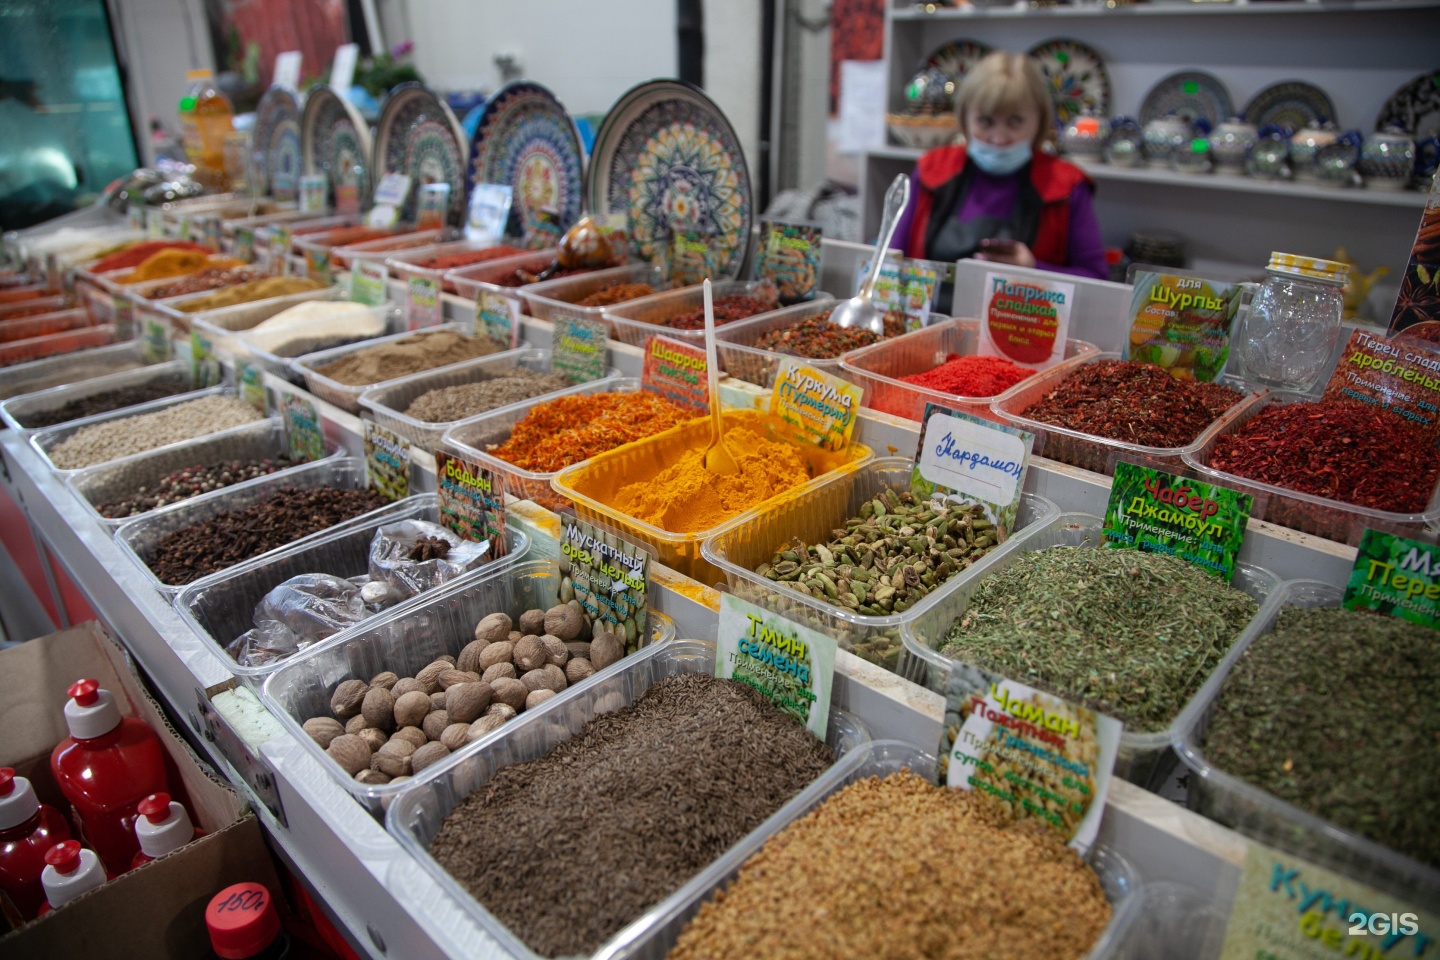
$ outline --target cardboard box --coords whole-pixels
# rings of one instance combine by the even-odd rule
[[[0,938],[0,958],[83,957],[129,958],[204,957],[211,951],[203,913],[212,895],[225,887],[246,880],[265,884],[284,914],[282,890],[258,822],[240,796],[211,773],[169,725],[158,705],[146,692],[127,654],[94,622],[0,651],[0,766],[12,766],[33,783],[39,797],[69,817],[70,810],[48,770],[51,749],[68,735],[63,713],[68,685],[90,676],[114,694],[122,712],[145,721],[166,746],[171,784],[204,835],[174,853],[124,874],[67,905]]]

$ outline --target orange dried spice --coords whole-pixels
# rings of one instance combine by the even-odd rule
[[[493,455],[526,470],[545,473],[553,472],[636,440],[651,436],[692,418],[695,414],[652,392],[564,396],[536,406],[513,429],[509,440],[487,451]]]

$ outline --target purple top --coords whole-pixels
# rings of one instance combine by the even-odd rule
[[[1037,269],[1104,280],[1109,278],[1104,245],[1089,186],[1081,182],[1071,193],[1067,263],[1059,264],[1036,261]],[[1006,220],[1010,216],[1019,193],[1022,177],[1028,175],[1028,167],[1011,175],[993,176],[977,168],[973,171],[970,187],[955,213],[957,220],[966,221],[982,215]],[[910,200],[900,217],[891,247],[905,251],[921,187],[916,172],[910,174]],[[923,257],[923,251],[906,251],[909,256]]]

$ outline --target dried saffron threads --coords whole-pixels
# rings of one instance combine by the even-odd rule
[[[1335,608],[1287,609],[1280,614],[1275,631],[1256,639],[1239,659],[1222,688],[1203,740],[1203,754],[1215,767],[1299,807],[1433,867],[1440,867],[1440,738],[1440,663],[1434,655],[1435,633],[1426,627],[1376,613]]]
[[[1147,447],[1172,448],[1191,444],[1205,428],[1243,398],[1239,392],[1221,384],[1178,380],[1162,367],[1133,361],[1101,360],[1081,366],[1064,379],[1055,389],[1022,413],[1030,419],[1101,437]]]
[[[1239,430],[1218,438],[1208,460],[1211,467],[1237,476],[1364,507],[1402,513],[1423,512],[1440,475],[1440,455],[1421,429],[1365,403],[1345,400],[1272,404],[1244,424]]]
[[[554,472],[636,440],[651,436],[691,419],[695,414],[656,394],[644,392],[565,396],[538,405],[514,426],[508,440],[486,451],[525,470],[544,473]]]
[[[925,372],[901,377],[902,381],[926,388],[964,397],[988,397],[997,395],[1033,374],[1033,369],[1022,367],[1003,357],[974,355],[966,356],[951,354],[943,364]]]

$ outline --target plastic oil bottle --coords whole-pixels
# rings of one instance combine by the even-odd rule
[[[178,106],[186,159],[196,167],[196,179],[215,190],[226,190],[229,186],[225,165],[225,145],[227,136],[233,131],[233,105],[216,85],[211,70],[192,70],[187,73],[188,90]]]

